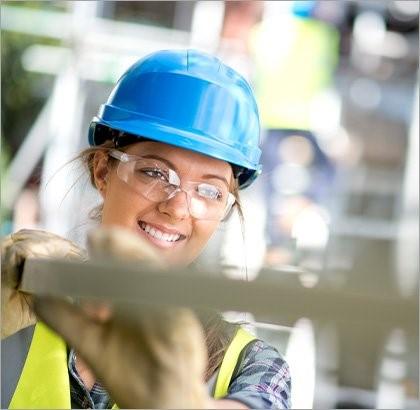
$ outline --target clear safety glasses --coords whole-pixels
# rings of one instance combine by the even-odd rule
[[[108,154],[112,157],[120,161],[117,170],[117,174],[120,179],[125,182],[137,192],[149,200],[158,203],[166,201],[181,192],[186,194],[188,209],[191,216],[197,219],[220,221],[226,217],[235,202],[235,198],[226,185],[222,182],[202,182],[187,181],[182,183],[182,188],[180,178],[175,171],[171,169],[163,162],[156,159],[146,158],[134,155],[130,155],[120,151],[113,150]]]

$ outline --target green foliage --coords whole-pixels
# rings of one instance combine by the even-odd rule
[[[30,46],[36,44],[43,44],[52,45],[57,44],[56,40],[37,37],[24,34],[7,31],[2,31],[1,40],[1,116],[2,120],[1,125],[1,135],[3,148],[9,149],[12,157],[16,152],[22,141],[36,117],[40,111],[44,102],[50,91],[52,80],[49,76],[41,74],[27,72],[22,65],[22,56],[25,50]],[[13,6],[26,7],[36,5],[39,3],[52,3],[50,2],[12,2]]]
[[[19,7],[37,9],[61,11],[64,11],[67,7],[66,3],[69,3],[63,0],[59,1],[22,1],[2,1],[3,4],[10,5],[15,7]]]
[[[25,70],[22,64],[22,56],[27,48],[36,44],[57,45],[59,41],[4,30],[1,33],[1,141],[0,164],[2,199],[7,182],[6,172],[11,160],[15,154],[36,118],[51,90],[53,78],[47,75],[29,72]],[[68,6],[65,1],[2,1],[1,6],[22,7],[34,9],[44,9],[64,11]],[[0,236],[9,233],[11,226],[12,211],[5,208],[3,199],[0,203]]]
[[[8,149],[4,145],[2,140],[0,155],[0,168],[1,194],[1,198],[4,198],[3,192],[5,187],[6,179],[6,166],[9,162],[10,155]],[[0,203],[0,236],[4,236],[5,234],[9,233],[11,224],[11,211],[4,206],[3,199]]]

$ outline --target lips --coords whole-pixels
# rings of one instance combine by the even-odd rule
[[[182,240],[186,238],[186,236],[177,231],[164,229],[163,227],[158,226],[149,224],[143,221],[139,221],[138,224],[141,229],[149,236],[159,241],[168,243],[175,242]]]

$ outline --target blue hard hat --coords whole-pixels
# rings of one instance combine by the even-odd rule
[[[317,4],[316,0],[295,0],[292,4],[292,12],[295,16],[303,18],[309,18],[313,17],[313,14]]]
[[[261,171],[259,140],[260,129],[257,105],[252,91],[246,80],[231,68],[223,64],[218,58],[197,50],[165,50],[153,53],[140,60],[125,72],[116,85],[105,104],[101,105],[97,116],[93,118],[89,131],[89,142],[92,146],[101,144],[111,137],[103,137],[108,134],[99,131],[100,127],[106,127],[112,130],[169,144],[201,153],[231,163],[236,171],[240,188],[248,187]]]

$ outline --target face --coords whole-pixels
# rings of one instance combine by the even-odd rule
[[[188,265],[198,256],[219,225],[219,221],[200,219],[193,218],[190,213],[186,195],[184,191],[177,192],[172,198],[159,202],[153,202],[137,192],[132,186],[123,181],[117,173],[118,161],[111,167],[107,154],[98,151],[95,155],[94,168],[94,177],[95,183],[103,198],[102,226],[118,226],[127,228],[144,238],[161,252],[166,261],[171,264],[182,265]],[[233,179],[232,170],[228,163],[210,157],[162,143],[147,141],[129,145],[124,150],[127,154],[151,158],[162,163],[170,164],[169,168],[173,169],[180,178],[182,188],[191,181],[218,186],[231,187]]]

